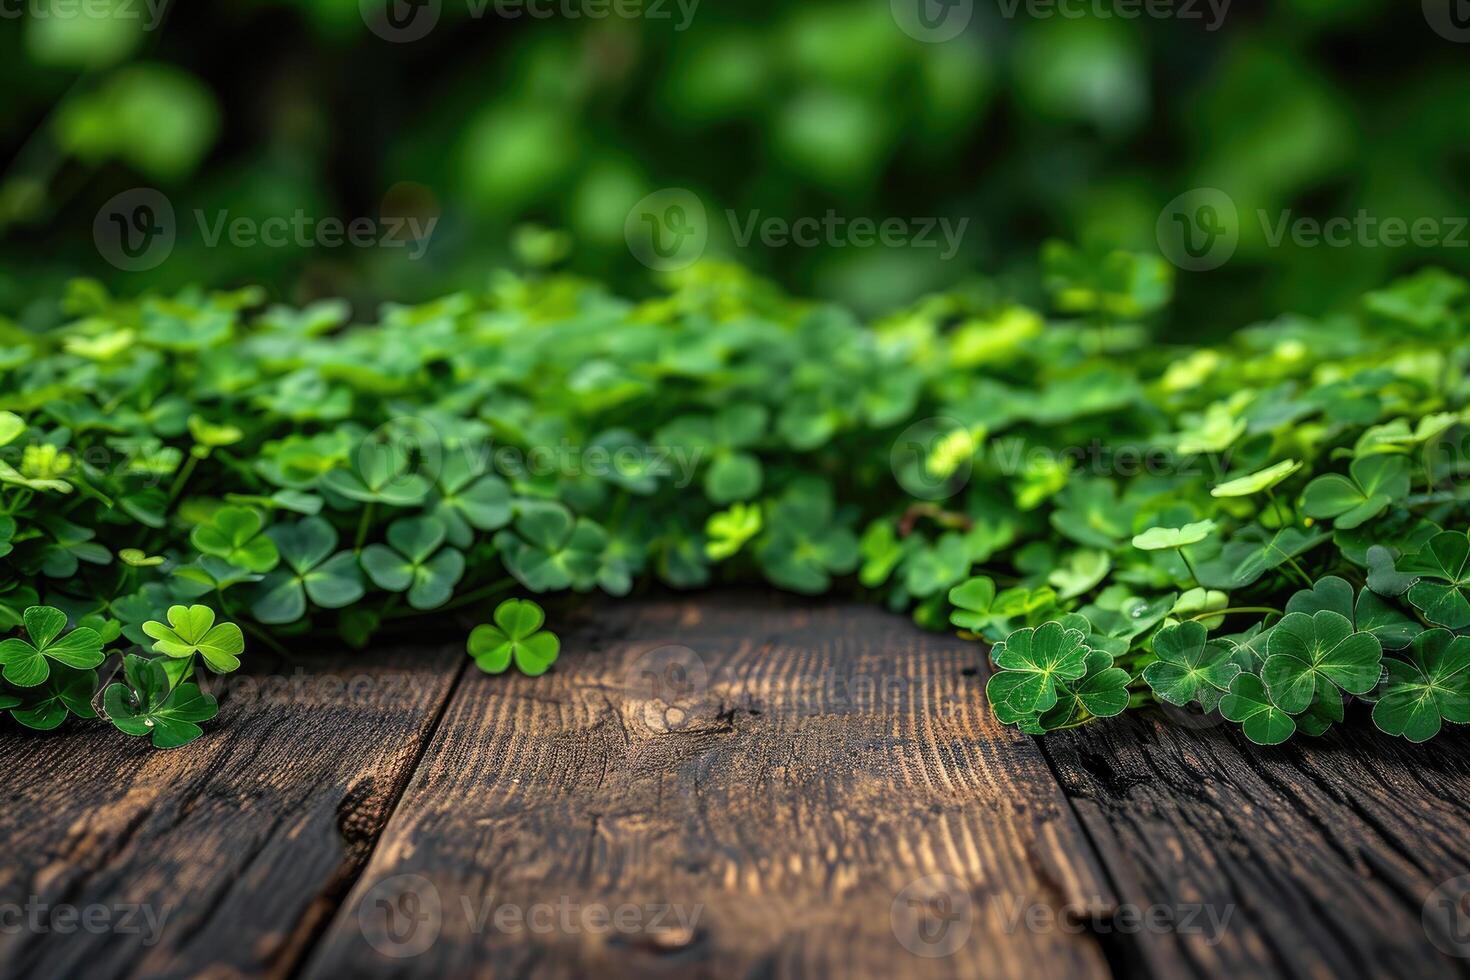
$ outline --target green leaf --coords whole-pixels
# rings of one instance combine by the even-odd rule
[[[191,683],[182,683],[173,688],[164,662],[131,655],[125,661],[126,683],[113,683],[104,692],[103,703],[106,716],[118,730],[133,736],[150,736],[153,747],[161,749],[177,748],[196,740],[203,732],[198,723],[214,718],[218,712],[217,701]]]
[[[1208,641],[1206,627],[1199,622],[1185,622],[1161,629],[1153,638],[1153,651],[1158,659],[1145,667],[1142,677],[1160,699],[1181,707],[1197,700],[1207,709],[1213,708],[1240,670],[1229,648],[1222,644]]]
[[[1338,612],[1323,610],[1311,615],[1301,612],[1288,613],[1272,630],[1267,646],[1268,655],[1262,670],[1262,679],[1275,705],[1292,714],[1305,711],[1319,691],[1326,695],[1325,684],[1352,694],[1366,694],[1377,684],[1381,673],[1382,648],[1377,638],[1366,632],[1354,631],[1352,622]]]
[[[1378,691],[1372,717],[1376,726],[1388,734],[1402,736],[1413,742],[1425,742],[1439,733],[1443,720],[1458,724],[1470,723],[1470,636],[1456,636],[1447,630],[1436,629],[1423,632],[1415,638],[1407,661],[1391,659],[1386,662],[1387,671]]]
[[[1229,691],[1221,700],[1219,710],[1224,718],[1241,724],[1244,733],[1249,740],[1259,745],[1276,745],[1287,741],[1296,730],[1296,725],[1291,716],[1274,705],[1268,698],[1261,679],[1252,674],[1241,673],[1232,680]]]
[[[48,606],[30,606],[23,611],[22,621],[30,640],[11,638],[0,641],[0,663],[5,681],[19,688],[31,688],[43,684],[51,674],[53,663],[76,669],[92,669],[104,660],[102,636],[95,629],[81,626],[62,636],[68,618],[61,610]]]
[[[1249,496],[1271,489],[1299,470],[1303,464],[1296,460],[1284,460],[1273,465],[1246,475],[1219,484],[1211,489],[1211,496],[1221,498]]]
[[[474,628],[467,641],[467,651],[482,671],[493,674],[503,673],[513,661],[521,672],[530,676],[538,676],[546,672],[559,654],[560,642],[554,633],[540,630],[545,618],[541,607],[529,600],[511,599],[500,604],[494,614],[494,624],[483,624]]]
[[[987,698],[1002,720],[1015,721],[1022,715],[1048,711],[1058,702],[1057,683],[1084,677],[1089,649],[1085,644],[1086,636],[1079,630],[1067,629],[1059,622],[1049,622],[1038,628],[1026,628],[1013,632],[991,654],[1001,671],[991,677],[987,685]]]
[[[1380,515],[1393,503],[1407,496],[1410,488],[1409,464],[1403,457],[1380,454],[1357,459],[1350,465],[1350,478],[1331,473],[1314,479],[1303,492],[1302,505],[1304,513],[1316,519],[1333,519],[1338,528],[1354,528]]]
[[[1465,533],[1445,531],[1436,535],[1417,553],[1400,559],[1396,568],[1401,572],[1421,578],[1407,590],[1407,599],[1433,623],[1454,630],[1470,627],[1470,602],[1465,593],[1470,587],[1470,540]]]
[[[1211,519],[1187,524],[1177,528],[1157,526],[1133,537],[1132,543],[1135,548],[1148,551],[1178,549],[1204,541],[1217,530],[1217,525]]]
[[[233,623],[225,622],[215,625],[215,611],[203,605],[172,605],[167,612],[168,625],[155,621],[144,622],[142,631],[154,641],[152,647],[153,651],[172,658],[188,658],[198,654],[203,658],[207,666],[217,674],[235,671],[240,666],[239,656],[244,650],[244,639],[240,628]]]

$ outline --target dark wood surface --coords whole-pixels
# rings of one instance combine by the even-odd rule
[[[309,655],[292,665],[252,656],[251,672],[221,689],[222,716],[195,745],[167,754],[93,726],[38,736],[0,728],[0,977],[487,976],[1434,977],[1459,975],[1470,961],[1440,953],[1421,920],[1427,899],[1470,870],[1470,741],[1454,732],[1423,748],[1378,736],[1361,723],[1332,738],[1275,749],[1250,748],[1231,730],[1182,715],[1139,714],[1036,740],[997,725],[984,702],[981,648],[870,608],[753,592],[590,605],[561,622],[564,655],[546,678],[489,677],[469,668],[459,647]],[[1470,931],[1470,907],[1446,925]]]

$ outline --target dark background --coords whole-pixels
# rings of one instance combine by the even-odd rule
[[[887,0],[700,2],[687,31],[672,19],[472,16],[468,3],[445,0],[437,27],[413,43],[390,43],[368,30],[358,0],[262,0],[170,4],[153,31],[142,0],[88,0],[115,6],[113,16],[39,16],[35,8],[67,0],[27,0],[26,16],[1,20],[0,312],[38,320],[68,277],[97,276],[121,292],[259,283],[287,302],[341,294],[363,304],[483,287],[497,267],[569,269],[636,296],[654,290],[656,277],[629,255],[622,224],[634,202],[662,187],[691,188],[710,206],[713,250],[770,275],[792,292],[834,298],[871,314],[958,283],[991,276],[1031,291],[1041,242],[1057,237],[1093,249],[1158,250],[1154,225],[1165,202],[1198,185],[1224,189],[1241,210],[1241,246],[1221,269],[1180,273],[1171,327],[1190,334],[1221,331],[1286,311],[1325,312],[1398,273],[1432,263],[1470,272],[1466,248],[1269,246],[1256,215],[1436,218],[1470,214],[1470,46],[1437,34],[1419,3],[1406,0],[1286,0],[1268,5],[1232,4],[1217,31],[1203,3],[1185,17],[1036,16],[1028,7],[977,0],[970,26],[955,40],[926,44],[901,31]],[[737,248],[723,236],[725,208],[768,215],[970,219],[960,254],[949,262],[915,248]],[[382,213],[440,217],[425,256],[413,261],[400,249],[206,246],[188,216],[194,209],[240,216],[378,217]],[[122,273],[100,260],[92,239],[93,216],[114,193],[141,186],[162,189],[182,216],[179,242],[169,261],[149,272]]]

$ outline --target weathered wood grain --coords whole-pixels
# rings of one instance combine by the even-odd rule
[[[1025,910],[1110,903],[1075,819],[1034,743],[999,726],[985,709],[977,648],[869,608],[738,595],[600,605],[586,627],[568,632],[556,671],[542,679],[466,675],[365,872],[304,971],[309,978],[418,973],[439,976],[846,976],[1087,977],[1108,973],[1097,937],[1024,919]]]
[[[100,726],[82,728],[72,724],[50,736],[0,729],[0,921],[0,970],[0,977],[230,976],[281,973],[292,967],[354,881],[440,714],[464,658],[461,649],[385,650],[359,657],[345,652],[282,666],[265,655],[251,655],[246,673],[210,686],[221,699],[221,716],[198,742],[178,751],[163,752]]]
[[[1462,975],[1468,963],[1445,956],[1429,941],[1420,918],[1426,898],[1445,880],[1470,873],[1470,741],[1462,729],[1419,747],[1377,733],[1366,716],[1349,717],[1350,729],[1322,739],[1304,739],[1274,750],[1249,745],[1229,727],[1204,727],[1181,716],[1146,713],[1051,736],[1043,745],[1105,862],[1121,902],[1140,909],[1163,908],[1157,921],[1179,922],[1198,905],[1191,927],[1142,928],[1123,938],[1129,958],[1157,976],[1433,977]]]

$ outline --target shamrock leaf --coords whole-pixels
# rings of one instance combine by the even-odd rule
[[[1226,719],[1241,724],[1244,733],[1249,740],[1259,745],[1276,745],[1287,741],[1296,730],[1296,723],[1289,715],[1271,702],[1259,677],[1248,673],[1240,673],[1232,680],[1229,691],[1220,701],[1219,710]]]
[[[1302,497],[1303,513],[1317,519],[1334,519],[1335,527],[1352,529],[1378,516],[1393,503],[1407,496],[1410,488],[1409,463],[1403,457],[1378,454],[1357,459],[1349,466],[1350,478],[1335,473],[1320,476],[1307,485]]]
[[[543,631],[544,614],[540,606],[529,600],[511,599],[501,603],[494,612],[494,624],[482,624],[472,629],[467,644],[467,651],[482,671],[493,674],[503,673],[513,661],[521,672],[530,676],[539,676],[547,671],[558,656],[560,645],[558,637],[549,631]]]
[[[1118,485],[1110,479],[1074,480],[1056,498],[1057,508],[1050,516],[1050,522],[1057,531],[1087,548],[1111,550],[1130,536],[1137,506],[1118,501]]]
[[[443,547],[447,532],[444,523],[432,517],[398,519],[388,526],[387,534],[388,544],[370,544],[361,554],[361,566],[377,586],[391,592],[407,592],[409,606],[422,610],[433,609],[447,602],[465,570],[464,554],[453,547]]]
[[[323,473],[320,478],[320,485],[324,490],[353,501],[382,504],[398,507],[412,507],[423,503],[432,489],[429,480],[421,474],[412,471],[412,461],[409,452],[395,440],[381,441],[368,439],[363,441],[354,457],[352,469],[336,468]]]
[[[1221,498],[1248,496],[1271,489],[1300,469],[1303,464],[1296,460],[1285,460],[1271,466],[1217,485],[1211,491],[1211,496]]]
[[[567,508],[557,503],[533,501],[523,503],[511,528],[500,531],[494,539],[503,556],[506,567],[516,579],[534,592],[556,591],[569,588],[585,591],[594,587],[608,543],[606,534],[601,527],[584,518],[575,518]]]
[[[1122,713],[1128,706],[1130,698],[1128,688],[1131,678],[1128,671],[1113,666],[1114,657],[1102,650],[1088,650],[1083,675],[1075,680],[1064,681],[1059,685],[1057,704],[1039,717],[1039,726],[1044,729],[1053,730],[1075,724],[1089,717],[1096,718],[1112,717]]]
[[[1393,549],[1380,545],[1371,545],[1366,552],[1367,586],[1379,595],[1391,597],[1401,596],[1419,580],[1417,576],[1399,572],[1395,566],[1397,554]]]
[[[280,561],[276,544],[262,532],[264,522],[259,512],[246,507],[226,506],[216,511],[208,522],[195,527],[190,536],[190,542],[201,554],[219,557],[238,567],[254,573],[270,572]]]
[[[1455,631],[1470,626],[1470,602],[1465,593],[1470,587],[1470,540],[1464,532],[1444,531],[1431,538],[1418,553],[1400,559],[1397,566],[1400,572],[1420,576],[1420,580],[1407,590],[1408,600],[1432,622]]]
[[[96,718],[96,713],[91,704],[97,685],[96,670],[75,668],[59,664],[52,667],[45,681],[20,692],[20,704],[11,707],[12,717],[19,723],[34,730],[47,731],[55,729],[63,722],[69,713],[84,719]]]
[[[1149,529],[1133,537],[1131,542],[1135,548],[1148,551],[1165,550],[1175,550],[1204,541],[1215,532],[1217,526],[1213,520],[1206,520],[1186,524],[1178,528],[1158,526]]]
[[[161,749],[176,748],[192,742],[204,733],[197,723],[213,719],[219,711],[216,700],[193,683],[182,683],[170,690],[170,679],[164,662],[130,654],[124,661],[125,683],[113,683],[106,688],[103,695],[104,713],[117,729],[131,736],[151,735],[152,746]]]
[[[1180,707],[1197,700],[1206,711],[1213,710],[1240,670],[1229,649],[1224,645],[1208,641],[1206,627],[1198,622],[1183,622],[1160,630],[1153,638],[1153,651],[1158,659],[1144,668],[1142,677],[1158,697]]]
[[[1217,557],[1197,564],[1195,568],[1199,585],[1207,588],[1235,591],[1253,584],[1267,573],[1330,540],[1330,535],[1325,533],[1309,534],[1294,527],[1287,527],[1271,533],[1255,524],[1243,530],[1226,543]]]
[[[1444,720],[1459,724],[1470,723],[1470,636],[1455,636],[1446,629],[1426,630],[1415,638],[1408,661],[1391,659],[1386,662],[1387,673],[1378,691],[1372,717],[1376,726],[1388,734],[1402,736],[1413,742],[1424,742],[1438,734]]]
[[[1049,622],[1038,628],[1025,628],[1012,633],[991,654],[1001,670],[990,678],[986,686],[987,698],[1002,722],[1012,723],[1027,715],[1050,710],[1058,701],[1057,686],[1059,682],[1080,679],[1085,675],[1089,648],[1085,646],[1085,634],[1079,630],[1065,628],[1060,622]]]
[[[794,484],[770,510],[766,532],[756,546],[756,556],[767,578],[776,585],[798,593],[817,594],[830,587],[832,575],[847,574],[856,568],[860,560],[859,544],[855,534],[836,519],[830,486],[820,480],[805,480]]]
[[[911,595],[921,598],[933,595],[963,580],[971,569],[971,556],[969,546],[964,536],[954,532],[943,534],[932,546],[917,545],[906,557],[903,564],[903,579],[905,587]]]
[[[1417,623],[1368,589],[1362,590],[1354,603],[1352,586],[1338,576],[1326,576],[1318,581],[1311,590],[1298,591],[1288,602],[1285,611],[1289,613],[1298,612],[1310,615],[1323,610],[1332,611],[1352,621],[1355,629],[1374,635],[1386,649],[1402,649],[1422,630]]]
[[[490,531],[503,527],[510,522],[512,511],[510,489],[503,479],[493,474],[482,474],[472,463],[467,453],[452,453],[446,460],[435,491],[429,500],[429,513],[444,523],[449,543],[459,548],[467,548],[473,543],[473,530]]]
[[[154,641],[152,647],[153,651],[173,658],[188,658],[199,654],[214,673],[227,673],[235,670],[241,665],[238,656],[244,649],[244,638],[239,626],[230,622],[215,623],[215,612],[208,607],[201,605],[172,605],[167,612],[168,625],[155,621],[144,622],[142,631]]]
[[[83,627],[61,636],[68,618],[61,610],[48,606],[32,606],[24,610],[22,620],[29,639],[12,638],[0,641],[0,666],[5,680],[17,687],[28,688],[43,684],[51,674],[51,662],[79,669],[93,669],[104,660],[102,638],[95,629]]]
[[[762,513],[759,506],[736,502],[728,509],[711,515],[706,523],[705,531],[707,539],[705,547],[706,555],[713,561],[723,561],[737,554],[745,544],[759,533],[763,525]]]
[[[1112,560],[1106,551],[1083,549],[1072,553],[1066,564],[1057,567],[1050,573],[1047,582],[1055,588],[1060,599],[1068,600],[1092,591],[1107,575],[1112,567]]]
[[[318,607],[329,609],[343,608],[359,600],[365,593],[357,556],[347,550],[331,555],[338,542],[337,531],[321,517],[308,517],[297,523],[273,525],[267,532],[278,548],[285,567],[272,572],[258,586],[251,612],[259,622],[270,624],[293,623],[306,614],[308,599]]]
[[[1351,694],[1366,694],[1377,684],[1381,673],[1382,650],[1378,639],[1369,633],[1354,630],[1352,622],[1340,613],[1323,610],[1311,615],[1299,612],[1288,613],[1272,630],[1267,643],[1267,657],[1260,676],[1274,704],[1291,714],[1305,711],[1320,690],[1325,695],[1332,692],[1322,689],[1329,685]]]

